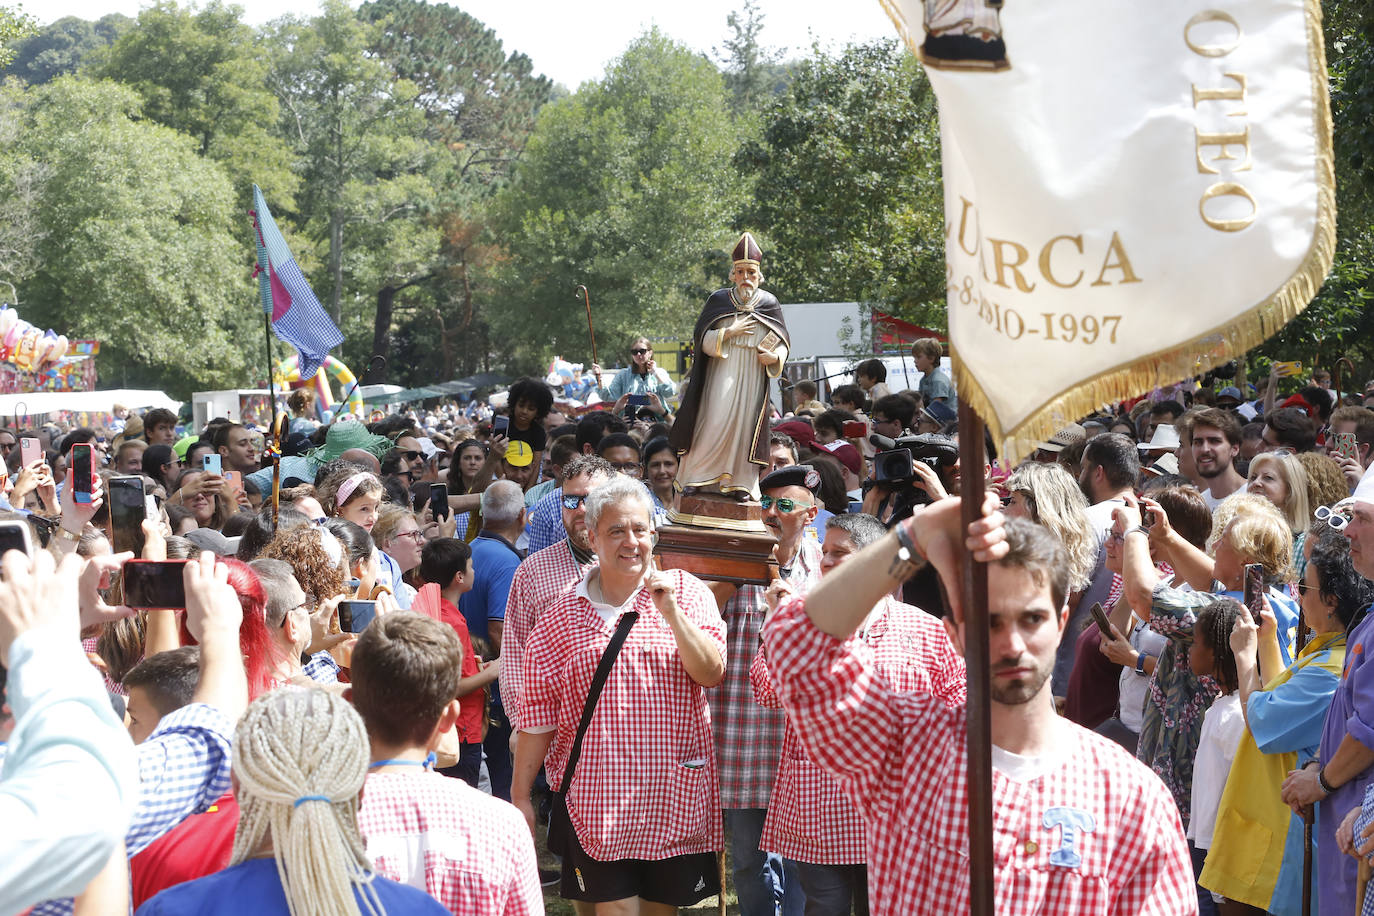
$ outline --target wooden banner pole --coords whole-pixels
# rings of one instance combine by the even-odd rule
[[[994,916],[993,816],[990,707],[990,664],[987,565],[970,560],[964,564],[961,590],[964,613],[965,655],[967,674],[967,716],[969,864],[969,915],[974,916]],[[984,472],[985,454],[983,421],[964,399],[958,402],[958,423],[961,479],[960,492],[964,530],[980,517],[985,491]]]

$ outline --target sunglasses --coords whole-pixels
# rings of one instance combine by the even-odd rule
[[[563,494],[561,502],[563,507],[571,511],[578,510],[585,502],[588,496],[584,495]]]
[[[637,348],[633,348],[631,351],[632,355],[642,355],[653,352],[651,349]]]
[[[777,498],[769,496],[763,496],[760,500],[760,506],[765,511],[776,506],[778,511],[785,514],[790,513],[798,509],[803,509],[812,507],[815,503],[802,503],[787,497]]]
[[[409,451],[400,452],[399,455],[408,461],[414,461],[418,460],[422,457],[422,453],[417,450],[407,450]]]

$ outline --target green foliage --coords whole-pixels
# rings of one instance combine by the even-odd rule
[[[174,0],[161,0],[140,12],[135,26],[119,37],[94,75],[129,84],[141,95],[143,116],[195,138],[199,154],[221,163],[231,181],[241,210],[247,210],[254,182],[277,206],[290,207],[298,181],[291,171],[291,149],[277,131],[278,103],[267,85],[263,49],[252,30],[241,21],[242,9],[212,0],[199,9],[179,7]]]
[[[231,232],[231,189],[220,167],[196,155],[192,139],[139,117],[139,97],[128,87],[64,76],[26,93],[16,157],[43,163],[46,171],[35,199],[42,237],[37,246],[35,271],[20,284],[22,313],[35,324],[57,328],[71,337],[91,336],[104,342],[98,368],[106,380],[166,387],[184,394],[193,388],[234,385],[245,379],[245,361],[254,351],[252,289]]]
[[[741,117],[750,117],[760,109],[765,99],[782,91],[789,77],[787,68],[779,64],[783,52],[765,47],[760,41],[764,17],[758,10],[755,0],[745,0],[743,9],[728,13],[727,22],[730,33],[716,52],[724,67],[727,87],[731,94],[734,111]]]
[[[721,74],[704,59],[654,29],[637,39],[599,82],[584,84],[575,95],[544,107],[512,187],[499,200],[498,231],[508,254],[502,273],[499,306],[488,313],[496,338],[514,343],[529,366],[558,350],[575,359],[589,358],[585,317],[573,293],[579,283],[588,286],[602,354],[636,333],[679,334],[689,331],[709,290],[722,286],[728,269],[729,219],[742,202],[741,183],[729,164],[736,142]]]
[[[868,301],[901,316],[943,325],[943,210],[939,166],[939,141],[933,94],[913,57],[893,41],[850,46],[834,57],[818,49],[798,66],[785,93],[765,110],[761,138],[746,143],[735,158],[740,170],[757,178],[753,198],[740,214],[738,224],[767,234],[773,249],[765,264],[767,284],[784,301]]]
[[[111,13],[94,22],[74,17],[65,17],[39,28],[30,36],[14,43],[14,58],[3,71],[4,76],[16,76],[33,85],[42,84],[60,75],[74,72],[93,54],[107,47],[132,25],[133,20],[123,14]]]
[[[12,9],[8,7],[0,6],[0,66],[6,66],[13,60],[16,52],[13,46],[16,41],[32,34],[36,29],[36,23],[20,9]]]

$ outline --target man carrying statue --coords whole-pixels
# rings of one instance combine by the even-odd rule
[[[760,469],[769,466],[769,382],[781,374],[791,341],[776,297],[760,288],[762,253],[751,233],[744,233],[733,250],[732,286],[715,291],[707,300],[693,332],[695,360],[670,437],[671,446],[682,456],[676,482],[685,494],[719,492],[741,502],[758,499]]]

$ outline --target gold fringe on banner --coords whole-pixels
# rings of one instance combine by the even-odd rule
[[[1333,263],[1336,244],[1336,209],[1332,128],[1320,0],[1305,0],[1305,9],[1309,70],[1312,83],[1318,195],[1317,219],[1313,239],[1300,267],[1275,293],[1231,321],[1186,341],[1078,383],[1055,396],[1017,425],[1004,431],[981,385],[961,360],[951,332],[950,350],[958,394],[983,418],[1001,454],[1013,462],[1030,453],[1060,429],[1101,408],[1198,375],[1239,356],[1264,342],[1300,313],[1317,293]],[[892,0],[880,0],[911,52],[918,53],[919,47]]]

